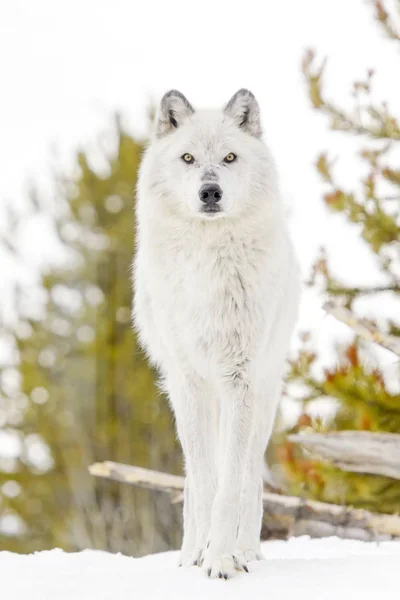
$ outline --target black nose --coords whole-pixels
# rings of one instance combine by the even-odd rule
[[[199,196],[202,201],[206,203],[217,202],[221,200],[223,192],[221,188],[216,184],[204,184],[200,189]]]

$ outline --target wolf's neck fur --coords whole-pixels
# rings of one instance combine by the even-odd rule
[[[165,211],[153,212],[142,226],[142,241],[151,246],[163,247],[166,251],[181,248],[187,244],[188,248],[197,245],[204,248],[211,247],[216,249],[222,240],[230,239],[231,244],[249,242],[253,247],[270,248],[276,244],[279,239],[286,238],[286,225],[280,207],[270,205],[267,210],[245,215],[207,220],[196,217],[190,218],[173,215]]]

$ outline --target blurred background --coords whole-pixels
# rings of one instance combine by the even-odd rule
[[[307,456],[287,438],[293,432],[356,430],[400,433],[400,358],[379,346],[358,340],[352,330],[322,310],[325,301],[335,299],[359,317],[368,317],[381,332],[400,338],[400,127],[399,123],[400,7],[398,0],[302,0],[188,3],[176,0],[162,2],[15,0],[0,7],[0,277],[0,548],[23,553],[55,547],[74,550],[90,547],[136,555],[179,547],[181,535],[181,507],[165,494],[92,478],[86,468],[95,461],[111,460],[182,474],[182,458],[169,410],[132,332],[130,267],[135,236],[133,212],[137,171],[156,103],[168,88],[179,88],[195,106],[222,106],[240,86],[252,89],[261,104],[265,136],[277,163],[291,233],[306,284],[297,331],[293,339],[282,405],[268,452],[269,476],[283,493],[387,513],[400,512],[400,481],[385,476],[347,472]]]

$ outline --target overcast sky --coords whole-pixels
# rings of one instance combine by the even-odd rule
[[[223,105],[239,87],[248,87],[256,94],[261,106],[266,140],[271,148],[279,169],[283,194],[290,213],[291,231],[305,276],[320,244],[326,244],[334,267],[348,283],[371,284],[371,264],[365,259],[367,251],[352,228],[343,226],[341,218],[326,212],[321,201],[322,186],[313,166],[317,152],[328,149],[338,158],[338,171],[343,181],[351,185],[357,174],[353,156],[355,144],[340,134],[328,133],[326,121],[311,109],[300,70],[300,62],[306,48],[313,47],[323,56],[328,56],[327,93],[349,105],[351,84],[371,66],[379,69],[376,83],[382,98],[390,98],[394,107],[400,100],[397,57],[393,48],[373,22],[370,4],[362,0],[213,0],[185,1],[113,0],[15,0],[0,3],[0,201],[22,206],[27,183],[33,181],[47,188],[51,163],[71,165],[71,158],[79,145],[91,146],[102,132],[109,127],[111,114],[120,110],[133,133],[145,134],[145,115],[151,100],[157,101],[166,90],[173,87],[182,91],[196,107]],[[29,238],[24,241],[33,261],[45,260],[51,251],[51,240]],[[303,314],[304,323],[317,328],[323,313],[309,303]],[[0,256],[3,283],[15,275],[5,257]]]

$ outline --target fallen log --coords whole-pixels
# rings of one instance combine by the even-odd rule
[[[365,431],[339,431],[341,432],[294,434],[288,436],[289,441],[299,444],[316,458],[330,463],[346,471],[383,475],[396,479],[400,479],[400,435],[388,433],[373,433]]]
[[[262,535],[262,539],[285,539],[292,536],[307,535],[314,537],[324,537],[331,536],[368,541],[377,541],[395,539],[400,539],[400,517],[396,515],[376,514],[369,511],[308,500],[302,498],[267,492],[263,493],[264,513]],[[108,461],[103,463],[95,463],[89,467],[89,471],[92,475],[172,494],[181,500],[184,483],[183,477],[123,464]]]
[[[89,466],[89,471],[92,475],[127,483],[148,489],[165,491],[166,492],[182,492],[184,485],[184,477],[153,470],[109,461],[101,463],[96,463]]]

